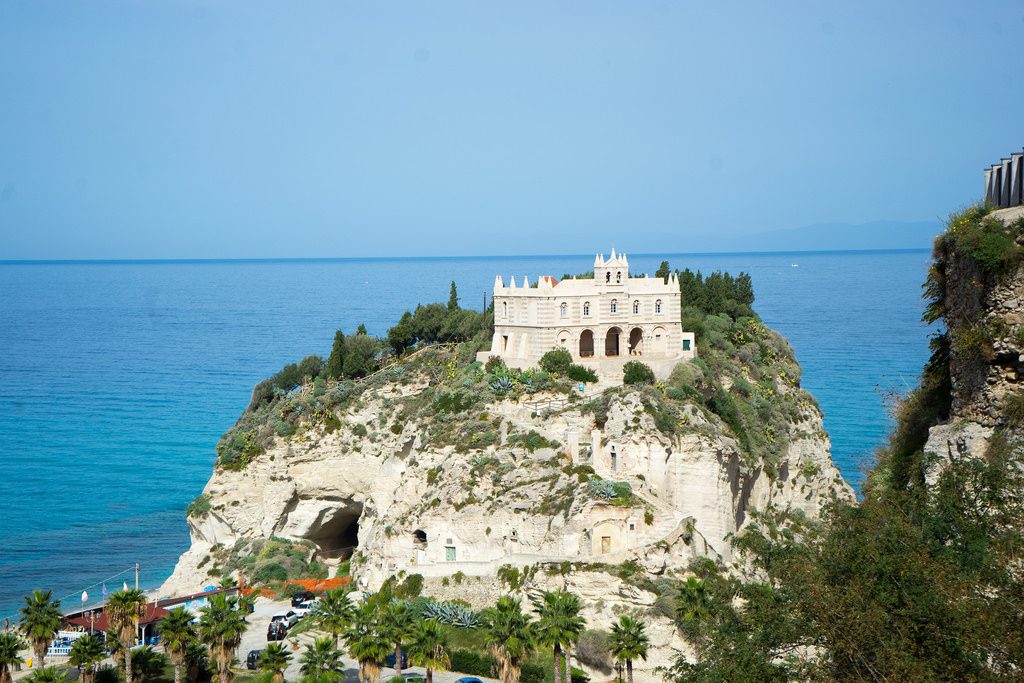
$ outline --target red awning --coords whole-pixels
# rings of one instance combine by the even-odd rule
[[[67,619],[67,623],[99,631],[107,631],[109,628],[109,620],[105,610],[104,610],[91,619],[86,616],[79,616]],[[169,611],[159,606],[154,602],[146,604],[139,622],[142,626],[155,622],[161,621],[169,615]]]

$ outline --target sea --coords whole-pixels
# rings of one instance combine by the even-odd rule
[[[456,280],[463,307],[481,309],[497,274],[533,281],[540,275],[584,272],[592,268],[593,256],[534,256],[389,259],[54,262],[0,262],[0,619],[15,619],[24,595],[37,588],[51,589],[67,609],[80,607],[83,590],[91,606],[124,584],[134,585],[137,562],[142,588],[158,587],[188,544],[185,507],[199,494],[212,471],[216,441],[246,407],[253,384],[308,354],[328,355],[335,329],[351,333],[363,322],[371,334],[384,335],[402,312],[422,302],[447,301],[450,281]],[[755,307],[767,324],[789,338],[803,369],[803,384],[820,402],[832,443],[832,455],[845,477],[856,486],[891,425],[889,397],[912,389],[928,353],[929,328],[921,322],[921,289],[929,259],[928,251],[898,251],[630,255],[631,272],[654,272],[663,258],[675,268],[751,273],[756,295]]]

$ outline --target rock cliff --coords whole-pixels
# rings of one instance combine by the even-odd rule
[[[226,438],[247,445],[270,424],[287,436],[271,436],[265,448],[251,449],[243,460],[221,460],[188,520],[192,542],[161,591],[168,594],[194,591],[240,566],[237,561],[260,539],[281,538],[301,542],[313,558],[334,570],[351,555],[350,570],[360,586],[371,590],[396,573],[423,575],[428,593],[468,596],[473,585],[484,603],[511,589],[529,591],[556,581],[605,598],[588,601],[588,615],[599,623],[613,608],[649,611],[659,596],[644,584],[682,571],[696,557],[731,560],[729,537],[747,523],[751,511],[771,507],[800,511],[813,518],[834,495],[849,499],[853,494],[832,463],[818,407],[789,374],[765,372],[758,385],[789,415],[782,427],[765,427],[776,450],[770,460],[754,456],[699,392],[701,370],[675,372],[668,386],[594,386],[584,396],[542,373],[520,375],[513,387],[489,381],[491,372],[458,347],[427,350],[360,383],[306,383],[257,413],[249,412]],[[668,661],[670,648],[682,648],[663,605],[652,626],[661,655],[651,662]],[[745,369],[739,377],[718,377],[727,386],[752,379]],[[256,414],[266,423],[245,432]],[[295,429],[283,429],[281,420],[290,416]]]

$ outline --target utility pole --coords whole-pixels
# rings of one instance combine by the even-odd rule
[[[138,590],[139,588],[139,564],[137,561],[135,564],[135,589]]]

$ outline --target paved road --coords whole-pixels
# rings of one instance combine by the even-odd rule
[[[238,659],[244,668],[247,654],[252,650],[262,649],[267,645],[266,635],[267,627],[273,614],[291,609],[289,601],[275,601],[260,597],[256,600],[253,613],[249,615],[249,627],[243,637],[237,652]],[[292,649],[293,658],[285,672],[286,681],[298,681],[301,677],[299,659],[307,644],[311,643],[317,635],[325,634],[312,632],[301,633],[294,638],[289,637],[283,642],[290,647],[296,640],[300,649]],[[345,656],[343,660],[346,683],[358,683],[358,662]],[[433,677],[434,683],[453,683],[465,673],[435,671]],[[392,668],[384,668],[381,673],[381,681],[386,681],[396,673]],[[409,667],[404,671],[413,671],[425,675],[425,670],[420,667]],[[486,683],[497,683],[497,679],[482,678]]]

